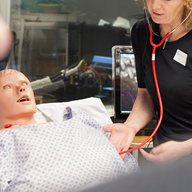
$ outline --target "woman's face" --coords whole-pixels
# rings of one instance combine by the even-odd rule
[[[11,71],[11,73],[8,69],[8,71],[1,74],[0,79],[0,115],[2,119],[15,119],[33,115],[36,111],[36,105],[34,97],[34,94],[29,81],[22,73],[15,71]]]
[[[182,18],[184,6],[186,3],[186,1],[184,0],[146,0],[146,4],[149,14],[150,14],[153,21],[158,24],[167,24],[173,26],[175,26],[182,22]]]

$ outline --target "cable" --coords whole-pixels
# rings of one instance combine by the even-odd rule
[[[67,70],[68,69],[64,70],[64,69],[62,70],[58,73],[57,74],[50,77],[51,76],[44,77],[46,78],[36,80],[32,82],[31,81],[31,85],[34,91],[38,91],[38,90],[42,89],[46,88],[45,89],[52,86],[53,88],[58,82],[58,86],[60,84],[62,88],[63,86],[63,85],[59,83],[62,81],[64,82],[64,78],[74,74],[83,69],[87,67],[87,63],[83,58],[76,66]]]

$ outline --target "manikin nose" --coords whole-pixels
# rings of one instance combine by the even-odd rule
[[[19,88],[19,92],[27,91],[26,90],[26,88],[22,86],[22,87]]]

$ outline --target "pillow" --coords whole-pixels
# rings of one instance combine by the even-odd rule
[[[39,104],[37,106],[38,111],[37,111],[35,115],[35,119],[38,123],[42,123],[47,122],[45,116],[47,116],[53,121],[61,122],[64,120],[64,116],[66,108],[67,107],[69,107],[73,109],[73,112],[77,114],[78,113],[82,111],[83,111],[90,115],[94,119],[102,126],[106,124],[112,123],[112,122],[109,115],[108,114],[106,109],[101,100],[102,99],[91,97],[89,98],[83,99],[66,102],[49,103]]]

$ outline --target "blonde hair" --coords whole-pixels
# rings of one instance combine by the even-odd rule
[[[187,16],[189,18],[185,21],[184,25],[187,30],[192,30],[192,0],[185,0],[185,4],[186,2],[183,12],[183,16],[182,16],[184,20]]]

